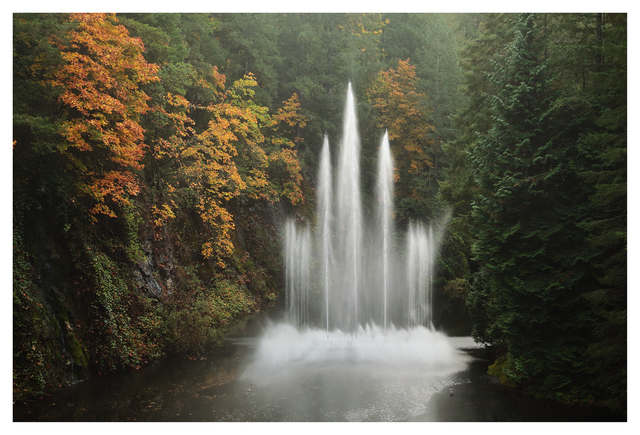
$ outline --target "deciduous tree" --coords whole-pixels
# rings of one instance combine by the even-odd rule
[[[62,88],[60,100],[66,110],[66,119],[62,124],[61,133],[67,143],[59,148],[68,158],[67,170],[73,171],[77,179],[78,195],[90,197],[94,203],[90,208],[92,214],[103,214],[115,216],[112,203],[128,204],[130,196],[136,195],[139,190],[139,183],[135,171],[142,169],[141,161],[144,154],[144,132],[138,121],[140,116],[148,110],[146,94],[140,89],[140,85],[158,80],[156,65],[147,63],[142,54],[144,47],[140,39],[130,37],[126,28],[117,24],[116,16],[104,14],[71,14],[70,19],[77,27],[70,31],[66,38],[52,41],[60,50],[62,58],[65,62],[61,68],[53,73],[52,84]]]
[[[423,104],[427,97],[416,90],[417,79],[414,66],[407,60],[399,60],[397,68],[379,72],[376,80],[367,91],[368,100],[376,112],[378,128],[387,128],[396,167],[395,178],[397,183],[396,194],[399,198],[396,208],[403,218],[416,218],[421,215],[431,215],[431,209],[424,204],[432,202],[430,196],[437,188],[437,183],[430,171],[434,168],[432,147],[434,143],[433,133],[434,128],[428,121],[428,113]]]
[[[205,106],[194,105],[181,95],[166,94],[165,106],[157,108],[174,129],[168,137],[158,138],[154,144],[157,159],[168,160],[174,163],[173,178],[165,181],[164,191],[181,193],[192,192],[195,198],[195,206],[202,220],[212,231],[213,237],[202,245],[202,252],[205,258],[215,259],[218,266],[225,267],[225,259],[233,253],[232,231],[235,227],[233,214],[229,207],[230,201],[240,198],[273,202],[285,198],[295,205],[305,200],[301,188],[302,177],[295,147],[297,127],[304,126],[305,120],[297,112],[299,105],[295,94],[274,114],[269,114],[268,109],[255,103],[253,88],[258,85],[252,75],[248,75],[226,88],[226,78],[215,67],[208,78],[199,80],[199,85],[208,88],[216,98]],[[194,112],[203,112],[208,119],[205,129],[199,129],[192,117]],[[170,199],[163,206],[167,213],[175,202]]]

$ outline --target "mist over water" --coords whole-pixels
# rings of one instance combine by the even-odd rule
[[[278,373],[283,366],[332,362],[369,363],[390,366],[418,364],[422,369],[461,369],[460,363],[464,360],[444,334],[421,326],[408,329],[391,327],[385,332],[381,327],[374,325],[359,328],[358,335],[335,330],[327,334],[323,329],[311,328],[300,330],[287,323],[281,323],[270,326],[258,343],[253,365],[245,372],[249,375]]]
[[[469,382],[457,374],[466,369],[472,358],[460,349],[460,345],[443,334],[423,326],[396,329],[392,324],[386,330],[376,325],[361,326],[357,332],[346,332],[336,329],[329,332],[321,328],[296,328],[288,323],[275,323],[266,328],[265,333],[258,341],[250,362],[245,368],[240,380],[251,389],[255,412],[269,412],[277,406],[279,410],[277,419],[282,421],[401,421],[429,413],[431,399],[440,391]]]

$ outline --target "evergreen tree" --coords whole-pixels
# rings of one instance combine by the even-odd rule
[[[433,111],[432,120],[436,134],[436,144],[452,140],[456,136],[451,121],[451,115],[460,105],[460,95],[459,88],[462,76],[458,60],[459,42],[454,31],[444,18],[438,14],[429,14],[424,39],[415,59],[417,75],[421,78],[419,89],[429,97],[429,109]],[[437,159],[434,163],[438,165]]]
[[[594,261],[598,285],[586,295],[593,311],[593,338],[585,353],[592,379],[590,385],[606,404],[620,411],[626,411],[627,370],[627,131],[626,14],[607,14],[601,21],[605,22],[599,47],[600,55],[594,55],[596,77],[593,95],[594,106],[598,112],[598,117],[591,129],[582,136],[580,144],[597,158],[597,162],[582,174],[586,182],[595,184],[595,191],[589,199],[595,219],[582,225],[588,232],[589,248],[598,255]]]
[[[580,353],[587,343],[586,309],[582,292],[591,285],[589,270],[590,253],[583,244],[585,233],[577,225],[587,218],[586,192],[578,177],[580,160],[577,154],[576,140],[585,121],[585,109],[579,102],[561,99],[553,84],[548,60],[545,56],[546,45],[535,15],[525,13],[514,20],[514,41],[509,45],[505,60],[489,77],[499,92],[491,100],[491,128],[476,144],[472,157],[480,192],[473,208],[478,238],[473,251],[482,268],[477,274],[469,299],[480,298],[489,308],[484,308],[488,324],[475,330],[483,340],[506,345],[508,362],[503,370],[512,382],[530,387],[531,391],[547,395],[552,393],[575,394],[585,369]]]
[[[261,104],[269,106],[274,100],[277,94],[278,80],[276,68],[281,59],[277,45],[277,39],[281,29],[277,24],[278,18],[277,14],[266,14],[246,13],[244,14],[220,14],[215,17],[219,22],[217,26],[216,37],[226,42],[225,46],[229,54],[226,64],[221,70],[232,80],[237,80],[250,73],[254,74],[260,86],[256,91],[256,101]]]
[[[456,258],[443,269],[443,273],[449,274],[445,288],[449,294],[466,297],[473,280],[472,275],[477,268],[470,249],[475,238],[472,211],[472,203],[481,190],[474,176],[475,169],[471,163],[470,155],[479,135],[487,133],[491,125],[490,102],[489,96],[497,94],[498,88],[488,80],[488,73],[504,61],[505,48],[512,39],[513,35],[508,24],[511,16],[506,14],[489,14],[477,19],[476,26],[483,28],[483,33],[477,39],[469,40],[460,55],[460,64],[463,71],[464,79],[461,88],[465,104],[452,116],[453,126],[457,134],[455,139],[443,144],[443,148],[448,165],[445,169],[445,178],[440,182],[439,199],[452,208],[452,218],[447,230],[445,242],[456,255],[449,255],[448,258]],[[468,301],[472,316],[481,316],[473,325],[483,330],[489,326],[488,321],[480,321],[486,316],[479,314],[490,306],[478,297],[481,293],[475,292],[473,300]],[[475,34],[468,21],[465,26],[465,34]],[[486,333],[473,334],[478,337],[487,337]]]

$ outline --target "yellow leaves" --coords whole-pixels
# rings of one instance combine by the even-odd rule
[[[162,117],[160,122],[167,135],[153,142],[154,157],[162,164],[172,162],[177,182],[171,181],[165,191],[170,193],[169,198],[179,194],[182,188],[189,188],[198,199],[195,208],[202,221],[210,229],[211,238],[202,245],[202,254],[221,268],[225,266],[225,259],[233,254],[234,215],[230,212],[229,202],[240,197],[256,200],[276,201],[283,196],[295,204],[305,201],[300,186],[302,180],[301,171],[295,150],[296,134],[307,121],[299,112],[300,104],[297,94],[292,95],[275,114],[270,114],[267,108],[257,105],[253,99],[256,80],[250,73],[226,88],[225,77],[214,68],[210,77],[201,79],[197,86],[207,86],[214,96],[208,105],[197,108],[202,116],[208,116],[205,129],[198,131],[189,114],[194,105],[182,96],[167,93],[161,101],[161,107],[155,109]],[[152,208],[155,224],[160,225],[170,217],[171,207],[165,205]]]
[[[249,73],[242,78],[238,80],[234,83],[230,93],[233,97],[237,98],[246,97],[252,98],[256,92],[252,88],[258,85],[257,81],[251,72]]]
[[[295,126],[304,127],[306,124],[306,119],[303,115],[299,114],[300,106],[298,95],[295,92],[291,97],[283,102],[284,106],[278,110],[276,114],[272,117],[280,123],[284,122],[287,126],[291,127]]]
[[[154,205],[151,210],[152,212],[153,225],[157,228],[162,226],[170,219],[176,218],[172,209],[169,205],[165,203],[159,208]]]
[[[216,265],[222,269],[226,266],[222,258],[230,256],[233,252],[233,245],[231,241],[231,233],[235,228],[232,215],[224,208],[214,201],[208,201],[201,197],[198,207],[201,211],[200,213],[203,220],[213,226],[216,230],[216,235],[215,239],[205,242],[202,247],[202,254],[207,259],[212,258],[216,260]]]
[[[170,93],[166,93],[165,98],[168,104],[174,107],[177,107],[188,108],[190,104],[188,100],[184,97],[180,95],[174,95]]]

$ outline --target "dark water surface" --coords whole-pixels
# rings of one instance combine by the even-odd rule
[[[49,396],[13,406],[13,419],[17,422],[141,422],[205,422],[344,421],[507,422],[592,422],[625,421],[623,416],[613,415],[604,409],[567,407],[550,401],[531,399],[501,385],[485,373],[491,359],[490,350],[474,347],[470,338],[453,338],[461,363],[460,368],[426,371],[418,365],[391,366],[362,362],[345,363],[341,361],[293,364],[264,382],[256,382],[245,374],[256,349],[257,338],[239,337],[229,340],[226,352],[198,360],[175,359],[155,363],[132,372],[100,377],[61,390]]]

